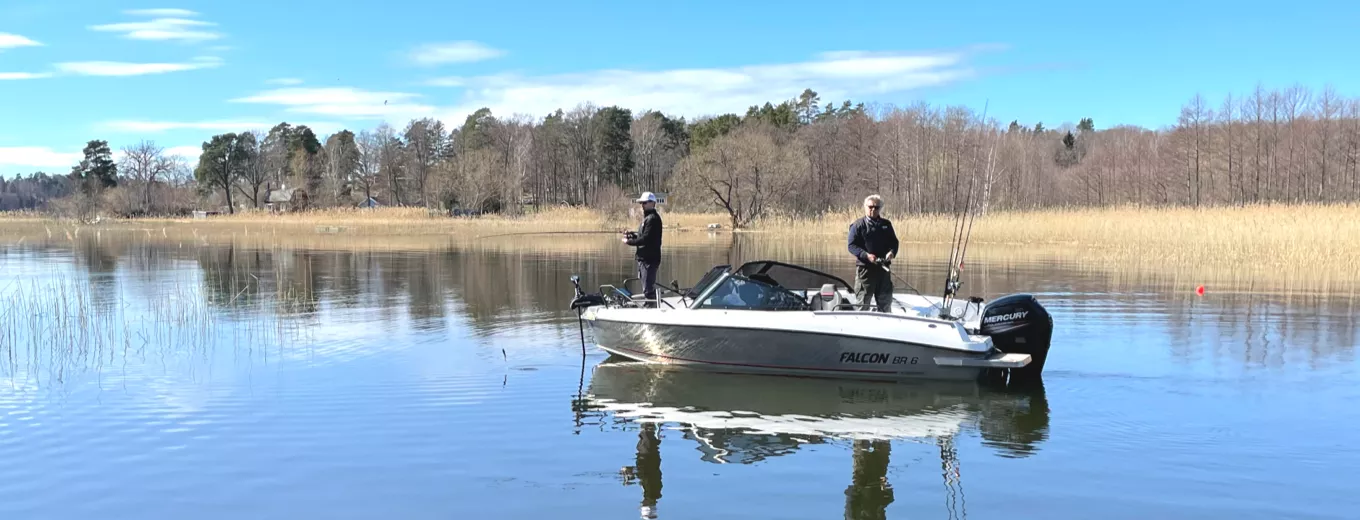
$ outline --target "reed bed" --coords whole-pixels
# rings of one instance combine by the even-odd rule
[[[34,279],[12,283],[0,290],[0,362],[0,380],[6,380],[14,387],[66,383],[71,377],[92,373],[103,375],[107,370],[156,362],[207,360],[220,353],[268,356],[271,347],[280,352],[305,338],[306,326],[283,312],[255,309],[250,312],[231,313],[205,300],[194,284],[176,284],[159,296],[131,303],[117,294],[107,294],[85,277],[69,275],[53,279]]]
[[[1130,207],[999,212],[979,216],[971,227],[970,246],[1002,246],[1017,254],[1036,247],[1050,251],[1060,247],[1063,258],[1156,268],[1193,266],[1277,270],[1302,269],[1350,278],[1360,272],[1360,203],[1197,208],[1160,208]],[[457,218],[429,214],[424,208],[381,208],[373,209],[333,209],[281,215],[253,212],[200,219],[143,219],[74,225],[27,219],[0,222],[0,240],[74,239],[82,233],[119,230],[138,232],[149,239],[166,239],[186,243],[303,244],[322,247],[413,248],[475,242],[488,247],[554,248],[546,236],[525,240],[501,240],[497,246],[485,237],[526,232],[594,232],[600,235],[637,225],[624,218],[582,208],[552,208],[518,217],[496,216]],[[789,237],[823,237],[826,242],[840,248],[849,225],[860,214],[848,211],[811,218],[776,216],[760,219],[742,233]],[[725,215],[710,213],[664,213],[669,244],[701,243],[730,232]],[[893,216],[899,237],[908,244],[949,244],[956,228],[952,216]],[[563,235],[569,248],[576,242],[597,244],[587,234]],[[710,223],[724,226],[716,233],[706,230]]]
[[[971,228],[970,244],[1012,246],[1018,255],[1022,247],[1065,246],[1068,258],[1153,267],[1181,266],[1240,267],[1267,269],[1302,269],[1352,277],[1360,271],[1360,204],[1328,205],[1259,205],[1240,207],[1190,208],[1153,208],[1131,207],[991,213],[977,218]],[[956,220],[947,216],[911,216],[892,219],[899,236],[908,243],[950,243]],[[843,236],[856,214],[847,213],[810,221],[775,217],[758,223],[765,232]]]

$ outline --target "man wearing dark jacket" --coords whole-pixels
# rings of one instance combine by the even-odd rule
[[[868,302],[871,297],[875,301],[877,310],[881,312],[889,312],[892,299],[893,285],[890,273],[882,266],[882,261],[891,261],[898,252],[899,242],[891,223],[888,219],[881,217],[882,201],[880,195],[871,195],[864,200],[866,216],[856,220],[850,226],[848,238],[848,250],[857,260],[855,291],[861,310],[869,310]]]
[[[656,298],[655,284],[661,259],[662,231],[662,220],[655,208],[657,199],[652,192],[644,192],[636,202],[641,203],[644,213],[642,223],[634,236],[623,238],[625,244],[636,247],[635,255],[638,265],[639,277],[643,285],[645,297],[650,301]]]

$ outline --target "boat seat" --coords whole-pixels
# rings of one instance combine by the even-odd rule
[[[810,303],[813,311],[835,310],[841,305],[842,301],[840,294],[835,288],[834,284],[824,284],[819,292],[813,293]]]

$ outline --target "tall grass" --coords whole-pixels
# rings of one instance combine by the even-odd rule
[[[1068,257],[1131,264],[1199,266],[1241,266],[1275,269],[1309,269],[1352,275],[1360,268],[1360,203],[1325,205],[1257,205],[1241,207],[1185,208],[1130,207],[994,212],[978,217],[971,228],[970,244],[1018,248],[1062,247]],[[624,215],[611,215],[588,209],[557,207],[516,217],[451,218],[443,215],[430,216],[424,208],[332,209],[280,215],[256,212],[199,219],[146,219],[77,226],[31,221],[0,221],[0,236],[16,240],[79,236],[82,228],[132,230],[149,238],[203,244],[214,242],[300,244],[346,247],[416,247],[421,244],[441,246],[504,233],[570,231],[610,231],[637,226]],[[846,210],[813,218],[770,216],[759,220],[744,232],[770,235],[778,239],[816,238],[841,247],[850,223],[861,214]],[[949,244],[956,225],[952,215],[891,215],[900,239],[909,244]],[[662,211],[670,243],[711,240],[707,224],[727,224],[726,216],[714,213],[670,213]],[[541,247],[545,240],[534,238],[535,247]]]
[[[105,295],[86,278],[70,275],[54,279],[34,279],[12,283],[0,290],[0,375],[13,386],[60,384],[77,375],[92,373],[103,375],[110,368],[172,360],[207,359],[223,348],[231,352],[267,355],[269,348],[284,349],[303,337],[307,330],[281,313],[261,311],[231,315],[207,303],[192,286],[177,284],[157,297],[130,303],[115,293]]]

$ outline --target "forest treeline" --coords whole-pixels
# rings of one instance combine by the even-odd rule
[[[903,106],[823,102],[812,89],[785,101],[690,121],[662,113],[586,103],[539,118],[496,115],[482,108],[453,128],[436,119],[414,119],[400,129],[384,123],[372,128],[320,136],[306,126],[281,123],[267,132],[224,133],[204,142],[198,163],[192,166],[146,141],[126,148],[116,163],[105,141],[89,141],[84,159],[67,174],[35,174],[0,182],[0,209],[55,207],[65,211],[101,210],[119,215],[182,213],[194,208],[233,211],[264,206],[272,189],[300,187],[307,197],[291,209],[358,205],[371,198],[379,204],[514,213],[539,205],[585,205],[617,211],[642,191],[669,193],[669,210],[723,211],[739,226],[765,215],[805,216],[855,206],[869,193],[883,194],[894,214],[952,212],[971,199],[984,211],[1129,204],[1199,206],[1269,202],[1298,203],[1360,200],[1360,98],[1342,98],[1331,86],[1316,92],[1297,85],[1276,90],[1263,87],[1212,102],[1197,94],[1180,108],[1176,124],[1158,130],[1125,125],[1100,128],[1089,118],[1055,128],[986,119],[971,107],[918,104]]]

